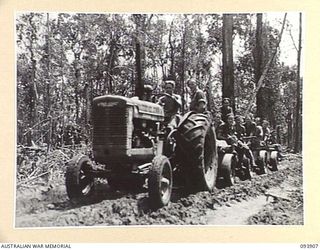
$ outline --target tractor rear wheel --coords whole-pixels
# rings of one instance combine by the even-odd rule
[[[171,165],[169,160],[166,156],[160,155],[154,157],[151,167],[149,171],[148,182],[148,188],[150,205],[155,208],[166,206],[170,201],[172,189],[172,182],[173,182]]]
[[[211,123],[206,115],[197,113],[195,113],[188,116],[181,124],[178,128],[177,140],[179,148],[182,154],[179,157],[185,167],[186,173],[187,184],[191,191],[212,191],[216,183],[218,163],[218,157],[216,143],[216,137],[214,129]]]
[[[73,158],[67,165],[65,180],[66,184],[66,190],[69,198],[72,202],[77,203],[82,201],[91,195],[93,190],[94,184],[94,179],[88,172],[92,167],[91,161],[88,156],[82,155],[78,155]]]

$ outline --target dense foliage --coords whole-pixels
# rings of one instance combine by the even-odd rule
[[[137,79],[137,44],[139,44],[139,55],[141,59],[141,82],[153,85],[155,95],[161,93],[162,80],[170,78],[177,82],[176,92],[184,96],[184,100],[188,99],[186,84],[188,78],[193,77],[197,79],[200,87],[206,91],[210,107],[213,112],[219,109],[221,100],[222,15],[214,14],[190,14],[172,15],[150,14],[106,14],[24,13],[17,16],[16,25],[17,59],[17,144],[29,145],[46,143],[51,148],[78,141],[90,141],[90,109],[93,98],[102,94],[134,95]],[[243,114],[255,89],[254,63],[255,35],[255,14],[240,14],[234,16],[233,40],[236,51],[234,58],[234,68],[236,113]],[[296,94],[294,84],[296,68],[283,65],[279,60],[279,50],[266,78],[264,86],[266,110],[265,118],[271,121],[272,128],[281,125],[285,134],[288,129],[288,115],[294,114],[293,107]],[[265,23],[263,29],[264,65],[276,46],[279,31]],[[70,143],[68,133],[73,136]]]

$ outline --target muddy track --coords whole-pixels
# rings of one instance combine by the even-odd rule
[[[43,227],[84,226],[129,225],[163,225],[167,224],[182,225],[217,224],[255,224],[303,224],[302,171],[302,160],[300,155],[288,154],[280,164],[279,171],[259,176],[254,175],[252,181],[237,182],[234,186],[222,189],[216,189],[211,193],[207,192],[185,195],[179,190],[174,190],[172,201],[168,206],[154,211],[149,206],[146,189],[136,193],[120,192],[112,192],[105,181],[98,181],[94,194],[86,204],[74,205],[68,200],[63,180],[59,183],[46,187],[41,186],[17,190],[16,203],[16,216],[15,221],[16,227]],[[250,203],[251,213],[243,214],[244,219],[234,215],[245,210],[246,206]],[[229,213],[228,218],[238,218],[227,221],[219,220],[221,214]],[[263,204],[255,201],[261,200],[271,196],[269,201]],[[286,196],[282,197],[283,185],[287,188]]]

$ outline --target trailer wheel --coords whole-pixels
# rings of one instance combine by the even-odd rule
[[[223,156],[220,167],[221,175],[223,178],[223,186],[230,186],[234,185],[235,181],[236,174],[235,169],[237,163],[236,160],[235,156],[232,154],[228,153]]]
[[[250,167],[250,162],[248,158],[244,158],[242,161],[242,166],[243,176],[242,180],[251,180],[252,176],[251,178]]]
[[[67,164],[67,168],[65,178],[67,195],[71,201],[76,203],[80,202],[91,195],[93,190],[94,184],[94,178],[87,173],[92,167],[90,159],[84,155],[77,155]]]
[[[270,167],[271,171],[277,171],[278,169],[278,152],[276,151],[272,151],[270,155],[270,158],[269,163],[271,167],[271,169]]]
[[[180,157],[185,167],[189,187],[191,191],[212,191],[215,185],[217,176],[218,160],[215,131],[206,115],[197,113],[194,113],[189,116],[182,122],[178,128],[177,142],[179,147],[183,153]]]
[[[265,150],[263,150],[259,151],[259,153],[258,158],[256,162],[257,166],[257,172],[255,172],[259,175],[264,174],[266,173],[266,169],[267,153]]]
[[[166,156],[160,155],[154,157],[149,173],[148,180],[148,184],[149,200],[152,207],[157,208],[165,206],[170,202],[171,195],[172,189],[172,172],[171,165],[169,160]]]

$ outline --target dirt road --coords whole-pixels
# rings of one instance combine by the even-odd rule
[[[287,225],[294,225],[303,224],[303,197],[302,174],[302,160],[301,155],[287,154],[279,167],[279,171],[259,176],[254,175],[252,181],[237,182],[234,186],[222,189],[215,189],[213,193],[205,192],[188,195],[184,195],[175,190],[171,203],[167,206],[153,212],[149,207],[146,191],[137,193],[131,193],[111,192],[106,182],[102,181],[97,183],[94,195],[88,203],[76,206],[70,203],[67,197],[63,178],[57,183],[46,186],[40,186],[18,187],[16,198],[16,214],[15,223],[16,227],[45,227],[84,226],[133,225],[162,225],[166,224],[181,225],[197,225],[201,224],[220,225],[262,224]]]

